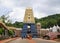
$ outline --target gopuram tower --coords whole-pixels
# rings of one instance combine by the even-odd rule
[[[36,38],[37,36],[37,32],[36,28],[35,21],[33,14],[33,12],[32,8],[26,8],[24,19],[23,24],[24,22],[23,28],[21,32],[22,32],[21,35],[22,38],[26,38],[27,36],[27,34],[31,34],[32,36],[32,38]]]

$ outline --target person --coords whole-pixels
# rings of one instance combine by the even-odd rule
[[[49,31],[52,32],[52,27],[50,27]]]
[[[31,34],[27,34],[27,39],[31,40],[32,38]]]
[[[58,32],[60,32],[60,29],[57,29]]]
[[[23,39],[23,36],[21,36],[21,39]]]
[[[57,32],[60,32],[60,28],[57,24]]]

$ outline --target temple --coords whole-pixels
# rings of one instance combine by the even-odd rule
[[[24,20],[23,23],[24,23],[23,28],[21,32],[22,32],[21,35],[21,37],[26,38],[27,36],[27,34],[31,34],[32,36],[32,38],[36,38],[37,36],[37,32],[36,28],[35,21],[33,14],[33,12],[32,8],[27,8],[25,12]]]
[[[35,23],[34,17],[33,14],[32,8],[27,8],[25,12],[24,21],[24,23]]]

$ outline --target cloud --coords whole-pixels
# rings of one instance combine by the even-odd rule
[[[1,5],[0,9],[3,9],[1,10],[0,11],[0,15],[7,14],[10,16],[10,20],[11,18],[13,22],[16,21],[23,21],[24,16],[25,12],[24,12],[27,7],[32,7],[33,9],[34,17],[40,18],[50,15],[58,13],[60,13],[60,0],[0,0],[0,7]]]
[[[23,21],[24,16],[25,12],[26,11],[22,8],[17,8],[19,7],[15,8],[14,7],[13,11],[9,14],[10,18],[13,22],[18,21],[20,22]]]
[[[1,5],[9,8],[14,7],[14,2],[11,0],[0,0],[0,3]]]
[[[12,12],[12,10],[3,6],[0,6],[0,16],[10,14],[8,13]]]

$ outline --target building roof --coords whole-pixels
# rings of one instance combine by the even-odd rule
[[[0,26],[4,28],[4,29],[8,29],[6,25],[1,21],[0,22]]]
[[[10,29],[13,30],[22,30],[22,28],[10,27],[8,27],[9,31]]]

